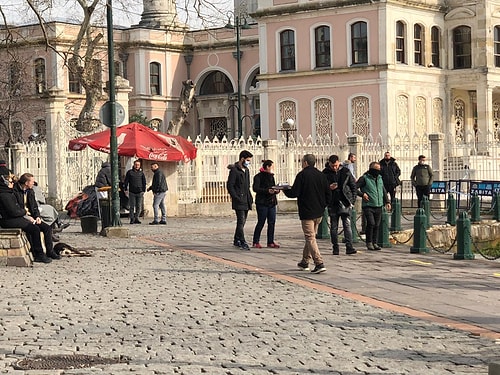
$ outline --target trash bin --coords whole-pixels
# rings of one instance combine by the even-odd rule
[[[89,216],[82,216],[80,219],[81,226],[82,230],[82,233],[97,233],[98,221],[98,217],[91,215],[87,215]]]

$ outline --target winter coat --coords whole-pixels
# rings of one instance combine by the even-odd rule
[[[141,193],[146,191],[146,179],[142,169],[136,170],[133,168],[128,170],[125,177],[124,184],[125,189],[132,193],[137,194]]]
[[[168,191],[168,187],[167,182],[165,176],[161,170],[160,169],[156,169],[153,175],[152,183],[150,187],[149,186],[148,191],[152,191],[154,194],[161,193]]]
[[[29,189],[23,190],[21,186],[16,183],[13,188],[14,196],[19,206],[22,208],[26,207],[29,211],[29,216],[36,218],[41,217],[37,202],[35,193],[33,189]],[[26,205],[24,199],[24,195],[26,195]]]
[[[334,182],[338,184],[338,187],[332,191],[332,196],[331,201],[329,206],[332,208],[338,207],[337,206],[340,201],[347,207],[354,205],[356,199],[357,193],[357,189],[355,180],[352,174],[348,168],[342,167],[336,172],[331,168],[328,165],[323,171],[327,178],[329,185]]]
[[[399,178],[401,174],[401,170],[393,157],[392,156],[389,160],[385,159],[380,160],[379,162],[381,169],[381,174],[383,181],[385,187],[389,187],[393,188],[401,184],[401,182]]]
[[[433,179],[433,170],[428,164],[420,164],[415,165],[412,171],[410,178],[413,186],[428,186],[432,185]]]
[[[227,182],[227,189],[231,197],[232,203],[232,209],[237,210],[252,210],[253,197],[250,191],[250,176],[248,168],[243,168],[237,163],[227,166],[230,170]]]
[[[357,186],[359,190],[358,195],[362,197],[365,192],[368,195],[369,199],[368,201],[362,200],[362,207],[382,207],[389,202],[387,197],[387,193],[383,183],[382,177],[380,175],[375,178],[370,173],[366,172],[364,175],[359,178],[357,182]]]
[[[111,186],[111,177],[112,173],[111,168],[111,164],[108,162],[103,162],[101,166],[101,168],[96,177],[95,186],[99,188],[102,187],[107,186]]]
[[[284,190],[284,194],[290,198],[297,198],[297,203],[299,214],[299,218],[302,220],[308,220],[317,219],[323,216],[325,208],[331,202],[331,191],[325,174],[314,167],[308,166],[298,173],[290,190]]]
[[[255,201],[255,205],[260,206],[273,207],[277,205],[277,200],[276,193],[269,193],[270,188],[276,185],[274,177],[274,174],[262,170],[254,176],[253,184],[252,186],[253,190],[256,194]]]
[[[18,204],[18,201],[13,190],[7,186],[0,185],[0,226],[6,228],[20,228],[22,229],[29,225],[33,225],[30,221],[24,218],[26,211],[23,207]]]

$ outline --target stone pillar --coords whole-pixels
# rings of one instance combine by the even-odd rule
[[[363,137],[355,134],[356,135],[350,136],[347,138],[347,142],[349,147],[349,153],[354,153],[359,158],[362,152]],[[360,177],[360,172],[362,172],[363,171],[358,171],[358,163],[355,163],[354,166],[355,175],[356,179]]]
[[[431,154],[428,158],[432,161],[432,166],[434,174],[434,180],[436,181],[443,180],[444,176],[444,162],[445,158],[444,137],[444,133],[433,133],[429,135],[429,139],[431,143]]]
[[[115,80],[115,86],[116,94],[115,98],[117,103],[121,104],[124,109],[125,113],[124,119],[122,123],[116,125],[118,126],[130,123],[129,122],[129,109],[128,105],[129,101],[129,94],[132,90],[132,88],[129,84],[129,81],[119,76],[117,76]]]
[[[64,119],[65,115],[65,103],[68,98],[64,95],[64,91],[57,88],[52,88],[48,90],[45,106],[47,131],[47,172],[48,192],[47,203],[59,208],[63,207],[60,199],[65,183],[64,179],[67,174],[61,172],[66,170],[62,164],[64,161],[61,157],[64,153],[66,146],[65,142],[67,142],[64,131],[60,131],[61,126],[60,119]]]
[[[268,139],[270,140],[264,140],[262,144],[263,144],[264,148],[264,159],[272,160],[272,161],[276,163],[278,159],[278,147],[279,143],[278,140],[274,140]]]
[[[478,84],[478,89],[476,93],[477,123],[473,125],[476,126],[478,131],[476,139],[477,144],[476,148],[479,155],[488,155],[487,142],[493,141],[487,137],[493,132],[493,120],[492,111],[493,101],[492,88],[481,80]]]

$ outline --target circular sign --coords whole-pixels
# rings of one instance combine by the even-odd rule
[[[102,105],[99,113],[99,117],[102,123],[106,126],[111,127],[113,124],[111,114],[112,103],[108,101]],[[122,124],[125,118],[125,110],[123,106],[119,103],[115,101],[115,118],[116,122],[115,125],[117,126]]]

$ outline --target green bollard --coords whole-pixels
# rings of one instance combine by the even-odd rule
[[[330,238],[330,232],[328,222],[329,217],[328,210],[329,209],[325,209],[322,220],[318,227],[318,230],[316,236],[317,239],[326,239]]]
[[[361,240],[359,238],[356,224],[357,220],[357,211],[353,208],[352,207],[350,218],[351,223],[352,239],[352,243],[357,243]]]
[[[428,197],[424,195],[422,201],[422,207],[424,210],[424,211],[426,218],[426,229],[428,229],[431,227],[430,218],[430,204],[429,199]]]
[[[452,193],[448,193],[447,204],[447,218],[446,223],[451,225],[454,226],[456,225],[456,201]]]
[[[382,209],[382,216],[380,225],[379,230],[378,241],[378,245],[384,248],[390,248],[393,246],[392,245],[389,240],[389,217],[390,215],[385,208],[384,206]]]
[[[470,221],[475,223],[481,221],[480,214],[480,202],[479,197],[477,193],[473,193],[471,200],[471,216]]]
[[[457,221],[457,235],[457,253],[454,254],[454,259],[461,260],[465,259],[470,260],[474,259],[475,257],[471,250],[471,222],[468,217],[466,212],[461,212],[458,220]]]
[[[423,208],[418,208],[414,217],[414,228],[413,241],[413,245],[410,249],[410,253],[428,253],[428,250],[426,246],[426,225],[427,219],[425,215],[425,212]]]
[[[390,231],[401,231],[402,229],[401,223],[402,209],[401,204],[398,198],[395,198],[392,204],[391,222]]]
[[[494,202],[493,215],[493,219],[497,221],[500,221],[500,194],[499,192],[495,192],[494,195]]]

